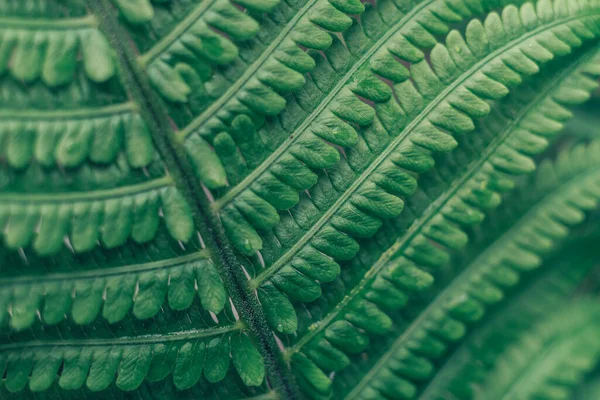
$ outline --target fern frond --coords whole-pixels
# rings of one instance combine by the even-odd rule
[[[79,166],[87,160],[104,164],[114,162],[119,152],[124,151],[131,166],[137,168],[149,166],[154,157],[154,148],[146,124],[135,111],[135,107],[131,102],[87,109],[59,110],[13,110],[3,109],[0,114],[0,157],[5,158],[10,167],[22,169],[34,161],[45,167],[51,167],[56,164],[71,168]]]
[[[4,379],[3,384],[9,392],[22,391],[27,385],[32,392],[47,390],[56,380],[62,389],[73,390],[85,386],[93,392],[104,390],[115,381],[117,388],[128,391],[136,389],[145,379],[151,382],[157,382],[171,375],[174,385],[180,390],[193,387],[203,375],[209,382],[217,382],[224,379],[229,368],[230,360],[245,385],[260,386],[264,378],[264,362],[251,340],[243,330],[244,326],[241,322],[231,323],[220,313],[219,318],[225,318],[225,322],[214,323],[209,315],[193,312],[180,315],[172,324],[173,328],[167,331],[164,326],[166,321],[160,319],[138,327],[150,332],[154,323],[158,329],[155,334],[135,334],[135,325],[131,335],[120,337],[103,337],[88,328],[81,332],[60,330],[56,340],[47,332],[27,340],[27,335],[11,337],[11,343],[0,344],[0,357]],[[186,327],[188,318],[195,318],[194,328]],[[200,327],[199,321],[203,321],[204,326]]]
[[[504,291],[517,283],[522,273],[539,267],[543,257],[552,251],[569,234],[569,227],[583,221],[585,211],[593,209],[600,199],[600,173],[598,159],[600,152],[600,142],[594,142],[586,147],[578,146],[562,153],[555,163],[546,162],[541,165],[539,173],[522,190],[522,196],[511,199],[513,205],[519,200],[525,209],[521,214],[513,210],[512,225],[465,268],[463,272],[429,304],[416,321],[408,326],[348,397],[375,398],[388,391],[398,393],[387,379],[391,375],[403,380],[411,380],[411,376],[396,368],[416,356],[424,357],[430,363],[443,355],[449,346],[463,339],[466,333],[468,324],[481,318],[486,307],[501,300]],[[419,378],[431,379],[432,368],[428,374]]]
[[[17,15],[0,16],[2,46],[0,46],[0,74],[9,73],[13,79],[7,77],[2,81],[3,105],[0,115],[0,158],[5,159],[10,167],[22,169],[34,160],[47,168],[57,163],[64,167],[77,167],[87,160],[104,164],[114,162],[118,153],[124,148],[133,167],[148,167],[154,156],[154,150],[145,124],[137,114],[132,102],[121,101],[120,90],[112,90],[116,80],[105,82],[117,73],[114,52],[99,29],[94,15],[80,15],[81,5],[72,7],[68,4],[52,5],[48,1],[5,6]],[[65,12],[73,8],[77,17],[52,18],[28,13],[25,9],[32,11]],[[50,86],[49,90],[43,90],[44,85]]]
[[[484,99],[500,98],[508,93],[507,85],[513,84],[524,75],[536,73],[541,63],[583,42],[573,39],[569,45],[556,38],[561,44],[547,42],[547,37],[556,37],[553,32],[572,26],[591,39],[594,35],[597,4],[587,3],[582,11],[563,15],[559,8],[550,20],[525,27],[520,22],[518,9],[509,5],[503,13],[506,26],[514,24],[520,29],[508,34],[495,32],[491,27],[497,23],[499,28],[503,23],[498,14],[490,14],[484,27],[478,20],[470,23],[467,29],[467,42],[455,31],[448,36],[449,47],[437,44],[431,55],[432,70],[425,60],[411,66],[413,80],[396,85],[394,98],[386,85],[386,103],[379,108],[379,117],[373,121],[374,111],[351,94],[347,97],[361,104],[359,109],[349,104],[341,94],[336,95],[335,102],[349,107],[348,118],[356,124],[370,124],[362,133],[365,141],[348,150],[348,162],[342,160],[327,172],[336,191],[329,190],[327,201],[314,207],[305,218],[311,228],[276,265],[267,269],[256,282],[262,282],[291,260],[295,254],[305,248],[314,248],[337,260],[352,257],[358,247],[353,238],[374,235],[382,219],[398,215],[404,206],[402,198],[414,190],[413,174],[432,167],[430,152],[447,152],[457,145],[451,134],[466,133],[474,128],[472,118],[484,116],[490,111]],[[288,141],[264,164],[266,169],[254,169],[251,181],[243,182],[214,204],[214,209],[220,211],[223,223],[234,245],[244,254],[251,255],[262,247],[262,239],[255,228],[266,229],[277,223],[276,209],[286,208],[297,202],[296,191],[313,185],[315,176],[301,161],[309,161],[309,166],[323,167],[337,161],[339,157],[336,151],[317,138],[306,139],[301,128]],[[536,52],[528,57],[521,51],[536,42]],[[523,6],[523,12],[537,17],[532,6]],[[369,109],[369,117],[362,121],[357,120],[368,114],[361,111],[365,107]],[[307,127],[313,122],[308,117],[300,127]],[[234,202],[228,203],[240,189],[244,189]],[[308,139],[311,146],[294,145]],[[523,64],[515,67],[514,53]],[[292,185],[281,180],[281,175],[290,178]],[[314,148],[327,149],[327,153],[315,152]],[[329,248],[334,244],[338,251],[335,255]],[[238,208],[248,209],[241,217]],[[462,48],[460,57],[453,51]],[[244,201],[244,195],[253,201]]]
[[[153,317],[162,309],[165,299],[172,310],[183,310],[190,307],[197,292],[203,308],[217,314],[223,309],[227,297],[223,283],[215,267],[206,251],[199,251],[172,258],[131,265],[124,265],[108,268],[45,274],[42,283],[36,275],[0,278],[0,325],[9,324],[13,329],[22,330],[31,326],[39,319],[46,325],[54,325],[69,317],[78,325],[90,324],[100,314],[110,323],[115,323],[123,319],[131,309],[135,317],[141,319]]]
[[[249,243],[240,243],[232,233],[231,239],[240,251],[249,254],[261,248],[261,239],[255,229],[266,229],[277,225],[276,211],[290,208],[299,201],[297,193],[313,185],[317,178],[311,168],[317,169],[331,167],[340,161],[340,154],[331,144],[350,148],[358,142],[356,127],[372,124],[378,107],[381,115],[377,119],[374,135],[395,137],[430,101],[435,102],[433,98],[422,99],[434,93],[425,93],[430,89],[418,87],[407,80],[412,72],[402,64],[408,62],[418,63],[423,72],[416,72],[424,78],[428,74],[436,75],[423,60],[424,54],[419,48],[432,48],[436,43],[433,34],[447,32],[449,25],[483,10],[485,2],[475,2],[468,7],[464,5],[456,11],[444,1],[427,0],[418,4],[411,2],[398,5],[383,1],[391,20],[379,23],[387,29],[373,31],[375,24],[363,26],[356,23],[343,34],[348,49],[337,39],[325,53],[326,57],[315,54],[317,66],[311,73],[311,80],[290,98],[288,107],[279,118],[263,128],[263,137],[278,138],[276,150],[267,150],[261,141],[240,139],[253,129],[249,120],[244,115],[233,121],[230,134],[220,134],[213,143],[218,153],[226,153],[225,147],[232,141],[254,143],[253,147],[240,144],[241,155],[248,161],[249,174],[215,203],[215,211],[221,211],[229,232],[242,231],[250,238]],[[237,219],[236,203],[251,211],[257,207],[268,212],[263,219],[258,212]],[[377,10],[368,7],[360,20],[375,21],[380,18]],[[187,143],[190,155],[193,159],[195,142],[193,136]],[[397,86],[393,90],[380,79],[388,79]],[[375,148],[374,154],[384,149],[382,145]],[[400,100],[400,105],[392,97],[393,92]],[[375,107],[369,105],[360,98],[373,103]],[[445,146],[451,146],[446,138]],[[202,181],[207,178],[199,174]]]
[[[174,30],[140,58],[141,65],[148,65],[148,73],[151,81],[160,94],[168,101],[186,103],[193,98],[200,108],[191,111],[200,114],[179,135],[184,138],[193,132],[203,134],[216,132],[227,127],[221,122],[240,112],[255,113],[259,115],[277,115],[286,104],[280,94],[297,89],[305,82],[302,74],[314,68],[314,61],[300,47],[323,51],[331,45],[332,39],[325,29],[335,32],[343,31],[351,25],[352,21],[346,14],[359,14],[365,8],[358,0],[349,0],[330,2],[326,0],[314,0],[291,6],[287,13],[274,18],[279,34],[252,59],[244,61],[248,64],[241,76],[234,76],[231,83],[224,79],[220,80],[210,76],[210,65],[222,65],[232,63],[241,54],[235,41],[248,40],[258,33],[259,24],[248,15],[237,9],[227,0],[206,0],[183,21]],[[265,12],[275,7],[278,2],[238,1],[250,11]],[[211,27],[227,34],[229,39],[211,32]],[[219,87],[213,88],[212,81]]]
[[[116,72],[116,64],[112,50],[107,40],[95,25],[95,19],[91,16],[83,16],[78,18],[60,19],[27,19],[11,17],[0,17],[1,40],[0,53],[0,74],[4,74],[7,70],[17,81],[30,82],[41,79],[48,85],[53,87],[63,85],[73,80],[80,54],[83,62],[83,68],[88,78],[95,82],[104,82],[114,76]]]
[[[535,166],[531,156],[544,150],[548,138],[555,134],[569,114],[565,107],[575,99],[585,99],[597,85],[586,74],[597,62],[597,52],[583,53],[563,68],[555,71],[550,69],[516,91],[493,110],[490,117],[478,131],[479,141],[490,140],[481,144],[484,150],[479,149],[474,161],[460,171],[453,181],[418,217],[398,241],[389,248],[369,270],[365,277],[333,310],[305,335],[291,351],[296,351],[311,340],[316,347],[325,346],[317,339],[312,339],[338,320],[349,322],[354,327],[372,334],[382,334],[391,327],[390,312],[405,305],[411,293],[423,291],[433,283],[433,278],[427,270],[440,268],[455,253],[467,243],[467,229],[480,223],[486,212],[498,205],[503,193],[514,186],[514,178],[529,171]],[[343,351],[360,351],[354,347]]]
[[[590,300],[586,301],[580,300],[566,306],[526,334],[521,336],[519,342],[507,348],[495,362],[495,366],[484,383],[474,391],[476,399],[569,399],[573,388],[582,381],[586,373],[592,370],[600,358],[600,342],[597,307],[597,302]]]
[[[442,266],[452,253],[463,247],[467,240],[466,229],[481,222],[486,211],[498,205],[501,194],[513,186],[513,178],[531,170],[534,165],[531,155],[539,153],[546,147],[546,138],[553,135],[569,115],[565,107],[575,99],[584,100],[597,85],[586,75],[597,61],[597,53],[581,52],[572,62],[555,72],[549,70],[521,88],[494,109],[492,122],[480,129],[478,136],[489,141],[482,144],[473,162],[460,171],[454,181],[419,217],[404,235],[372,267],[363,281],[337,305],[336,310],[326,317],[301,340],[299,347],[334,321],[350,312],[352,316],[363,316],[354,324],[370,333],[383,333],[390,327],[391,322],[384,311],[396,309],[404,305],[410,292],[422,291],[434,281],[426,269]],[[300,289],[280,279],[274,282],[277,287],[293,299],[302,300],[298,296],[312,286],[316,294],[320,295],[320,291],[312,282],[300,284],[302,278],[288,270],[285,277],[296,281]],[[301,219],[291,210],[296,222]],[[314,193],[311,198],[319,200]],[[286,225],[287,233],[292,230]]]
[[[592,247],[594,239],[587,239],[577,242],[570,241],[565,244],[566,251],[563,256],[555,257],[544,264],[548,266],[526,278],[528,282],[520,285],[517,293],[511,293],[507,304],[492,313],[491,317],[471,333],[467,337],[444,363],[432,381],[422,388],[419,398],[423,400],[431,400],[446,396],[452,396],[465,400],[472,399],[474,387],[483,380],[493,365],[494,360],[510,345],[516,343],[524,332],[531,329],[544,318],[564,306],[584,279],[596,265],[598,253]]]
[[[565,397],[600,353],[592,302],[580,303],[582,311],[552,320],[572,324],[569,328],[534,323],[549,313],[529,302],[515,318],[502,310],[515,310],[530,290],[539,290],[547,308],[562,303],[589,267],[583,262],[568,271],[546,274],[542,265],[600,202],[600,141],[556,140],[554,161],[543,161],[535,178],[523,179],[536,167],[537,159],[571,116],[568,106],[584,102],[599,85],[600,0],[247,0],[0,0],[0,353],[0,398],[220,399],[371,398],[410,398],[468,393],[461,384],[518,395]],[[519,325],[494,346],[483,344],[482,363],[472,350],[509,319]],[[524,351],[547,350],[505,372],[502,362],[530,343]],[[576,358],[585,360],[566,375],[561,371]],[[598,229],[587,223],[575,236]],[[457,380],[453,366],[468,376]],[[521,190],[504,198],[517,185]]]
[[[248,40],[258,33],[260,26],[251,16],[245,13],[228,0],[204,0],[170,32],[139,58],[140,64],[147,67],[149,80],[165,100],[172,102],[187,102],[193,86],[196,91],[204,87],[201,79],[210,77],[212,66],[229,64],[239,56],[239,50],[234,41]],[[253,1],[247,2],[239,1],[251,11],[266,12],[277,5],[278,0],[265,2]],[[128,12],[127,1],[116,1],[122,12]],[[131,6],[133,13],[139,15],[143,9]],[[135,22],[146,22],[146,20],[139,19]],[[227,36],[219,34],[217,30],[226,34]],[[152,15],[148,14],[150,20]]]
[[[83,192],[43,193],[0,193],[0,225],[5,246],[11,249],[26,248],[31,244],[36,253],[47,255],[57,252],[62,246],[64,239],[68,235],[70,245],[75,252],[87,251],[97,246],[100,240],[105,248],[112,248],[120,246],[130,237],[139,243],[147,242],[153,238],[157,231],[162,214],[165,225],[172,237],[186,243],[194,232],[191,209],[181,194],[173,185],[172,179],[167,176],[127,186]]]
[[[13,110],[17,111],[32,110],[48,111],[57,110],[91,109],[113,105],[127,103],[128,100],[117,79],[112,79],[103,84],[96,84],[88,79],[83,71],[78,69],[75,74],[75,80],[59,87],[51,88],[40,80],[24,85],[9,77],[0,80],[0,103],[2,110]]]

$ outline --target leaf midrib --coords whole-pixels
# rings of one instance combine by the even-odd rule
[[[179,332],[161,333],[131,337],[123,337],[103,339],[83,339],[79,340],[75,339],[65,340],[19,342],[0,345],[0,352],[23,348],[62,347],[82,347],[117,346],[140,345],[161,343],[203,338],[221,335],[226,333],[244,329],[244,323],[240,321],[233,324],[219,327],[187,330]]]
[[[40,121],[57,120],[87,120],[93,118],[98,118],[111,116],[128,113],[138,110],[136,105],[133,101],[128,101],[123,103],[104,106],[93,108],[81,108],[62,110],[54,110],[16,109],[0,109],[0,119],[5,120],[25,120],[22,122],[29,122],[32,120]]]
[[[212,258],[224,283],[231,302],[246,325],[249,332],[256,337],[256,343],[265,360],[265,369],[271,385],[287,399],[298,399],[297,390],[291,379],[290,372],[281,363],[279,349],[256,297],[248,289],[247,279],[227,237],[218,216],[210,211],[209,200],[202,186],[194,177],[194,170],[181,143],[173,139],[173,121],[166,112],[157,94],[152,88],[147,76],[138,63],[136,57],[136,49],[131,47],[133,42],[126,40],[129,36],[118,22],[118,17],[109,0],[88,0],[87,5],[99,19],[102,31],[106,34],[114,48],[121,68],[122,80],[129,95],[139,106],[139,112],[146,121],[153,141],[177,188],[193,210],[194,223],[206,246],[212,250]]]
[[[439,213],[456,194],[461,189],[475,176],[480,172],[482,167],[496,151],[502,145],[515,133],[513,129],[523,122],[529,112],[537,107],[540,102],[544,101],[549,93],[558,88],[551,83],[545,90],[539,93],[535,100],[520,110],[518,116],[505,127],[501,135],[495,136],[493,140],[486,148],[482,157],[474,161],[467,168],[468,172],[460,178],[455,180],[445,193],[436,199],[426,210],[418,220],[418,224],[410,227],[400,240],[383,253],[372,268],[367,271],[363,279],[333,310],[294,345],[286,351],[286,355],[297,351],[331,322],[370,282],[388,262],[394,256],[400,252],[404,252],[414,239],[426,228],[428,223],[439,214]],[[554,77],[553,82],[559,82],[593,57],[595,53],[584,57],[560,74]]]
[[[81,279],[90,279],[111,277],[133,273],[139,273],[157,270],[166,270],[179,267],[184,267],[188,262],[210,258],[209,250],[205,249],[193,253],[165,260],[142,263],[111,268],[105,268],[86,271],[63,272],[44,275],[44,283],[55,281],[69,281]],[[41,276],[18,276],[20,277],[0,278],[0,287],[7,286],[33,284],[39,283]]]
[[[92,14],[81,17],[53,19],[48,19],[40,18],[30,19],[15,17],[0,17],[0,27],[15,28],[29,30],[41,29],[58,30],[70,30],[79,28],[84,29],[94,28],[98,26],[97,19]]]
[[[252,282],[252,287],[257,287],[281,268],[316,234],[318,230],[326,224],[329,220],[372,173],[412,132],[415,127],[425,120],[426,116],[463,82],[474,73],[487,64],[489,60],[512,48],[512,44],[524,42],[539,33],[570,21],[582,17],[578,15],[556,20],[549,24],[543,25],[511,41],[490,53],[462,74],[439,94],[423,110],[399,135],[392,140],[390,145],[368,166],[340,197],[298,241],[280,258],[270,267],[262,271]]]
[[[546,193],[531,207],[508,229],[479,255],[445,288],[437,295],[408,327],[394,342],[386,352],[353,389],[345,399],[350,399],[358,395],[362,390],[378,372],[396,352],[411,336],[415,330],[419,328],[426,319],[442,306],[445,300],[456,292],[456,288],[468,284],[468,277],[478,272],[476,268],[481,263],[484,268],[489,265],[481,262],[498,248],[503,248],[505,244],[510,242],[515,235],[513,233],[518,231],[526,225],[530,218],[534,218],[543,207],[550,203],[563,192],[568,192],[571,187],[576,186],[580,181],[585,181],[595,174],[600,173],[600,166],[596,166],[568,178],[567,183],[562,182]]]
[[[175,26],[175,28],[171,31],[157,43],[148,51],[137,58],[141,66],[145,66],[152,62],[156,58],[160,56],[162,52],[168,48],[186,32],[217,0],[205,0],[195,8],[185,19]]]
[[[86,202],[128,197],[138,194],[151,191],[170,186],[174,183],[170,175],[145,182],[127,186],[101,190],[82,192],[56,193],[0,193],[0,203],[35,204],[55,203],[59,205],[65,203]]]

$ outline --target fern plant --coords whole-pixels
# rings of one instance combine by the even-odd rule
[[[595,394],[594,372],[600,360],[599,302],[594,295],[598,214],[594,212],[600,200],[600,143],[589,132],[577,137],[560,132],[572,115],[571,108],[590,99],[600,75],[600,0],[577,0],[0,0],[0,399],[145,398],[149,399],[244,398],[269,399],[558,399]]]

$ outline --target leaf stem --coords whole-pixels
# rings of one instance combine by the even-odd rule
[[[171,31],[146,53],[138,57],[138,61],[143,68],[148,65],[179,38],[183,35],[183,33],[191,27],[212,5],[216,0],[205,0]]]
[[[94,15],[87,15],[87,16],[76,18],[50,19],[30,19],[11,17],[0,17],[0,27],[5,28],[12,28],[32,30],[37,29],[66,30],[71,30],[74,28],[93,28],[98,26],[98,21]]]
[[[243,329],[245,325],[239,321],[230,325],[200,329],[193,329],[185,331],[136,336],[132,337],[123,337],[103,339],[85,339],[83,340],[71,339],[52,341],[41,341],[19,342],[11,343],[0,345],[0,352],[13,349],[25,348],[30,349],[36,347],[58,347],[79,346],[83,347],[100,346],[124,346],[150,344],[196,339],[215,336]]]
[[[89,201],[105,200],[117,197],[128,196],[169,186],[174,182],[168,174],[166,176],[138,184],[127,186],[95,191],[83,192],[49,193],[0,193],[0,203],[13,203],[17,204],[40,203],[55,203]]]
[[[265,365],[270,384],[285,399],[298,399],[298,391],[287,368],[283,364],[280,350],[268,325],[255,293],[249,289],[248,282],[242,267],[226,237],[225,232],[218,215],[212,211],[203,187],[196,178],[183,144],[176,140],[173,128],[175,124],[166,113],[164,106],[153,90],[137,59],[128,39],[128,34],[118,22],[118,18],[109,0],[88,0],[87,5],[99,19],[101,28],[115,49],[120,66],[122,82],[134,102],[139,105],[140,111],[147,123],[154,143],[177,187],[191,206],[197,210],[194,214],[195,225],[209,248],[235,308],[247,325],[250,332],[254,334],[259,349],[265,359]]]
[[[61,110],[55,110],[17,109],[0,109],[0,119],[13,120],[24,120],[28,122],[32,120],[65,120],[97,118],[111,116],[118,114],[123,114],[135,111],[137,106],[132,102],[123,102],[125,103],[116,104],[93,108],[85,108]]]
[[[206,259],[210,257],[209,251],[206,249],[169,259],[110,268],[102,268],[84,271],[66,272],[44,275],[44,282],[77,280],[82,279],[88,279],[103,278],[125,274],[138,273],[156,270],[175,268],[197,260]],[[18,277],[6,277],[0,278],[0,287],[4,286],[8,286],[32,284],[39,282],[40,276],[20,276]]]

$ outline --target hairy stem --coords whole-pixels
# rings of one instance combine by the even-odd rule
[[[174,180],[175,185],[182,193],[191,206],[201,211],[194,214],[196,225],[208,248],[212,250],[213,259],[226,286],[233,303],[240,315],[257,339],[259,349],[265,359],[266,369],[270,384],[286,399],[297,399],[297,391],[287,370],[281,361],[281,354],[256,297],[250,289],[241,264],[237,259],[225,235],[223,227],[218,216],[211,211],[209,202],[201,185],[194,177],[193,171],[182,143],[175,139],[173,124],[155,95],[148,81],[137,62],[132,50],[127,43],[127,33],[119,24],[114,10],[107,0],[89,0],[87,4],[91,11],[98,17],[100,28],[106,35],[116,52],[121,70],[121,79],[132,100],[138,104],[141,113],[148,125],[154,143]]]

